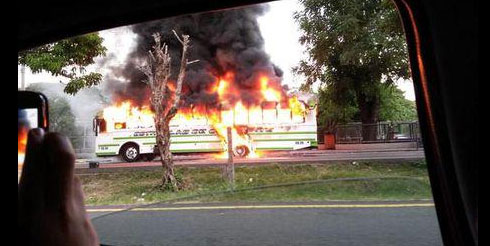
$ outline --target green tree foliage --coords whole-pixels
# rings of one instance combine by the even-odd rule
[[[35,73],[45,71],[50,73],[54,76],[62,76],[68,78],[69,80],[65,87],[64,92],[68,94],[75,95],[80,89],[99,84],[102,78],[101,74],[93,72],[86,74],[85,68],[94,63],[94,59],[99,56],[105,55],[106,49],[102,44],[103,39],[96,33],[92,33],[84,35],[66,39],[54,43],[48,44],[35,48],[19,52],[18,57],[18,63],[27,66]]]
[[[317,120],[318,128],[321,132],[325,132],[334,133],[336,128],[338,124],[343,124],[353,120],[356,114],[358,114],[358,109],[355,101],[349,100],[351,101],[338,100],[338,96],[343,95],[336,92],[333,87],[324,87],[319,90],[318,97],[318,107],[320,110],[318,111]]]
[[[407,99],[404,96],[404,92],[393,86],[384,88],[382,91],[381,89],[380,102],[379,121],[417,121],[417,114],[415,102]]]
[[[52,97],[49,101],[49,112],[50,130],[55,132],[59,132],[67,136],[72,136],[76,129],[75,124],[75,117],[68,102],[65,98],[61,97]]]
[[[299,24],[302,34],[300,41],[306,48],[309,58],[301,61],[294,71],[305,76],[307,80],[302,89],[308,89],[317,81],[328,86],[337,93],[342,93],[349,96],[335,98],[337,104],[344,105],[350,101],[355,100],[359,109],[359,115],[362,123],[367,124],[375,123],[379,120],[380,92],[383,88],[392,84],[398,78],[409,78],[408,57],[406,49],[405,39],[395,7],[389,0],[299,0],[305,9],[295,13],[294,18]],[[376,131],[363,131],[363,136],[365,140],[375,139]]]
[[[318,112],[317,119],[318,127],[321,132],[334,132],[337,125],[360,120],[359,116],[360,114],[359,109],[355,100],[345,101],[345,99],[340,100],[338,99],[339,93],[336,93],[333,87],[323,87],[319,90],[318,97],[318,106],[320,110]],[[405,98],[403,91],[393,86],[383,87],[380,91],[380,98],[379,121],[391,121],[395,122],[406,121],[413,121],[417,120],[416,103]]]

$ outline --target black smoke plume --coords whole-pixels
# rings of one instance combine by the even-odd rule
[[[143,81],[147,78],[137,68],[146,58],[154,42],[152,34],[158,31],[162,36],[162,41],[169,45],[169,49],[172,59],[172,77],[175,81],[178,74],[182,46],[171,31],[175,30],[178,34],[185,34],[190,36],[191,44],[189,51],[189,61],[196,59],[200,62],[191,64],[187,68],[183,89],[182,103],[184,107],[199,104],[217,108],[219,104],[217,94],[210,92],[217,82],[217,78],[230,71],[235,75],[234,87],[239,89],[240,93],[228,99],[231,104],[239,100],[246,104],[258,104],[259,97],[256,95],[259,91],[258,76],[265,75],[269,77],[271,86],[282,91],[281,84],[282,71],[271,62],[269,57],[264,50],[264,41],[256,18],[266,12],[268,5],[257,5],[248,7],[222,11],[187,15],[139,24],[132,26],[132,31],[137,34],[136,46],[130,55],[125,67],[114,72],[129,82],[119,85],[113,81],[108,83],[115,88],[112,92],[114,99],[119,100],[130,99],[138,103],[149,103],[149,89]]]

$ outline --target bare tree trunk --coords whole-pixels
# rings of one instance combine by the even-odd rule
[[[149,54],[147,64],[139,69],[149,78],[147,82],[150,86],[152,91],[151,100],[154,112],[154,118],[156,134],[156,141],[160,156],[164,173],[162,180],[162,185],[165,189],[169,184],[172,190],[178,190],[178,184],[175,175],[172,155],[170,149],[170,134],[169,123],[172,118],[176,115],[180,99],[182,86],[185,75],[186,66],[194,62],[187,62],[187,50],[190,41],[188,35],[182,35],[182,39],[173,31],[177,38],[183,46],[182,53],[180,70],[178,76],[176,89],[173,98],[167,84],[171,74],[171,58],[168,52],[168,47],[166,44],[160,45],[160,34],[154,34],[155,44]]]
[[[171,185],[172,189],[177,189],[177,181],[175,178],[174,168],[173,161],[173,157],[170,150],[170,136],[169,125],[162,121],[163,124],[158,124],[158,127],[155,129],[162,134],[157,134],[157,144],[162,163],[162,166],[164,170],[164,174],[162,178],[162,183],[164,186],[168,184]]]

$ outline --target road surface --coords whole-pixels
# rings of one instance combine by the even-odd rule
[[[421,201],[417,202],[361,202],[313,203],[229,204],[157,205],[101,216],[105,210],[89,210],[102,243],[110,245],[350,245],[442,245],[434,208],[430,201]]]
[[[298,151],[265,153],[262,157],[256,158],[235,158],[235,165],[254,165],[274,163],[294,164],[297,163],[323,163],[343,161],[370,161],[368,160],[385,161],[414,160],[420,160],[425,158],[423,150],[417,150],[371,151],[328,151],[310,150],[308,151]],[[202,154],[198,155],[175,155],[175,165],[186,166],[209,166],[226,164],[227,159],[220,159],[208,154]],[[122,168],[132,168],[153,167],[157,168],[161,167],[160,161],[146,162],[137,162],[129,163],[121,162],[116,158],[100,159],[99,169]],[[78,173],[90,172],[87,162],[80,162],[75,165]],[[96,171],[97,169],[91,169]]]

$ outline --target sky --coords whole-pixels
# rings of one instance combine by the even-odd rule
[[[285,0],[268,3],[270,7],[268,12],[257,19],[265,42],[265,49],[271,58],[272,62],[282,69],[284,73],[283,78],[283,84],[287,84],[290,89],[298,88],[302,82],[302,78],[292,73],[291,69],[298,64],[301,59],[306,57],[305,50],[299,42],[299,38],[301,33],[293,18],[294,12],[300,10],[301,7],[297,0]],[[102,60],[97,60],[95,65],[88,66],[87,71],[96,71],[104,74],[108,72],[107,67],[119,64],[123,64],[134,43],[135,35],[126,27],[121,27],[98,32],[104,40],[103,44],[107,49],[107,56],[115,56],[103,68],[96,64]],[[31,74],[33,73],[26,67],[25,74],[26,87],[29,83],[50,82],[58,83],[61,81],[66,82],[66,79],[59,77],[54,77],[47,73]],[[413,85],[410,80],[399,80],[396,85],[404,92],[407,99],[414,101],[415,99]],[[18,87],[21,88],[21,69],[19,65],[18,72]]]

